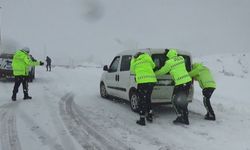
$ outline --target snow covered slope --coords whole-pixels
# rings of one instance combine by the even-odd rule
[[[46,72],[44,68],[37,67],[37,79],[32,83],[30,83],[30,94],[34,98],[30,101],[23,101],[21,88],[16,102],[10,101],[13,86],[13,82],[0,81],[0,150],[68,150],[94,149],[109,150],[125,150],[130,149],[143,150],[224,150],[250,150],[249,140],[250,136],[250,110],[247,108],[250,106],[248,90],[250,87],[249,69],[250,57],[249,53],[241,54],[222,54],[224,53],[213,56],[201,57],[196,57],[193,61],[201,61],[213,70],[218,86],[213,96],[211,101],[218,119],[214,122],[204,120],[205,109],[202,103],[201,91],[195,82],[195,96],[193,102],[189,105],[190,115],[190,126],[178,126],[171,124],[176,116],[173,109],[167,106],[160,106],[154,107],[155,115],[155,119],[152,124],[148,123],[145,127],[138,126],[135,122],[139,116],[130,110],[130,106],[121,101],[102,99],[99,95],[99,80],[102,72],[102,68],[94,67],[76,67],[72,68],[56,67],[52,69],[52,72]]]
[[[236,109],[236,110],[240,111],[249,110],[248,106],[250,106],[250,95],[248,94],[247,94],[250,88],[249,79],[250,81],[250,62],[249,57],[250,59],[250,54],[249,52],[247,53],[233,53],[235,54],[226,53],[222,54],[220,53],[216,55],[211,55],[207,57],[202,56],[198,57],[193,61],[197,61],[202,62],[212,69],[213,73],[215,74],[215,78],[218,83],[217,84],[217,88],[215,94],[215,96],[219,99],[215,101],[220,102],[221,98],[226,99],[227,103],[224,104],[224,105],[228,103],[233,106],[232,110]],[[235,103],[239,103],[236,108],[235,106],[234,108]],[[243,107],[239,107],[240,104]],[[224,103],[224,100],[221,101]]]

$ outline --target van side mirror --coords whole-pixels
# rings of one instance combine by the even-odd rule
[[[103,68],[104,71],[108,71],[108,66],[106,64]]]

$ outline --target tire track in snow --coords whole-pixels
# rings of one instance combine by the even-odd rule
[[[18,105],[19,102],[13,102],[15,103],[10,103],[2,105],[0,108],[0,121],[1,119],[0,126],[0,136],[1,146],[2,150],[20,150],[22,149],[21,146],[18,136],[16,125],[16,121],[15,110]]]
[[[74,147],[74,142],[72,141],[70,133],[68,133],[66,128],[64,126],[63,122],[61,120],[59,115],[57,115],[57,113],[55,109],[54,110],[52,104],[51,106],[51,101],[48,101],[53,98],[49,97],[50,94],[51,96],[51,92],[47,86],[44,86],[43,88],[46,93],[43,98],[47,100],[42,102],[44,103],[44,104],[48,109],[49,107],[48,111],[50,115],[52,118],[52,123],[53,123],[55,127],[55,131],[60,135],[59,138],[64,149],[67,150],[76,150],[75,145]],[[58,98],[59,100],[59,97]]]
[[[73,100],[73,96],[74,97],[72,93],[68,93],[63,97],[59,103],[60,109],[60,113],[65,124],[72,135],[79,143],[84,149],[91,150],[130,150],[134,149],[130,147],[118,140],[108,135],[105,131],[101,131],[94,127],[96,126],[90,122],[85,122],[90,120],[87,118],[80,114],[82,113],[81,112],[77,107]]]
[[[21,110],[19,110],[19,114],[21,118],[27,125],[27,127],[31,127],[32,132],[34,133],[41,142],[44,145],[49,146],[47,147],[51,150],[64,150],[64,149],[61,144],[56,141],[56,138],[52,137],[47,131],[47,130],[42,128],[39,126],[39,122],[37,122],[30,117],[30,115],[29,115],[25,112]]]

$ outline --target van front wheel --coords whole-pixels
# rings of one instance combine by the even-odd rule
[[[108,98],[108,96],[104,83],[101,83],[100,86],[100,94],[102,98]]]
[[[132,111],[137,112],[138,112],[138,97],[136,92],[134,90],[132,93],[131,91],[130,98],[130,106],[132,110]]]

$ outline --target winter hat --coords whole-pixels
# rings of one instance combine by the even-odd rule
[[[22,47],[22,50],[28,53],[30,52],[30,49],[28,47],[24,47],[23,49]]]
[[[134,58],[138,58],[141,54],[144,54],[141,52],[137,52],[134,56]]]
[[[177,52],[176,49],[169,49],[169,52],[167,53],[167,57],[170,58],[177,56]]]

